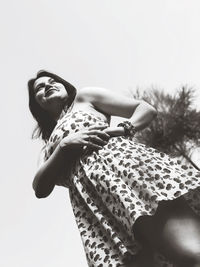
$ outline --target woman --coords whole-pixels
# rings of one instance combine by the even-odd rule
[[[137,100],[113,93],[103,88],[84,88],[78,92],[73,86],[55,74],[41,70],[35,78],[30,80],[28,84],[29,92],[29,104],[30,110],[38,123],[39,134],[46,143],[44,150],[44,160],[34,178],[33,187],[38,198],[47,197],[53,190],[56,184],[68,187],[73,210],[83,243],[89,267],[150,267],[155,266],[151,256],[153,251],[157,250],[181,267],[195,267],[200,266],[200,219],[187,203],[193,203],[195,199],[190,196],[199,197],[196,193],[200,184],[200,173],[179,165],[165,154],[137,142],[133,137],[135,133],[148,125],[156,115],[156,110],[146,102]],[[115,127],[109,127],[110,117],[111,115],[127,118],[124,122]],[[198,208],[199,203],[194,203],[193,209]]]

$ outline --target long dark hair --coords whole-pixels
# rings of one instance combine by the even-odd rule
[[[73,85],[63,79],[55,74],[52,73],[44,70],[40,70],[37,74],[35,78],[29,80],[28,82],[29,104],[29,108],[34,118],[37,122],[37,125],[32,134],[32,138],[37,138],[41,137],[45,142],[47,142],[56,124],[56,121],[51,118],[47,111],[44,110],[36,101],[34,91],[34,83],[38,78],[46,76],[54,79],[55,81],[63,84],[69,96],[66,105],[68,109],[72,104],[75,98],[77,90],[76,89]]]

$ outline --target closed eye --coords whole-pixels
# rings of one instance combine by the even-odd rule
[[[58,82],[55,81],[51,81],[51,84],[56,84]]]
[[[53,79],[49,79],[49,81],[52,85],[52,83],[56,83],[56,81],[52,78]]]
[[[38,90],[44,87],[46,85],[43,84],[39,84],[36,88],[36,92],[40,91]]]

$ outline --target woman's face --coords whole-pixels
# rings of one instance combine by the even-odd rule
[[[58,105],[60,106],[64,106],[68,98],[68,95],[66,90],[63,84],[55,81],[54,79],[50,77],[45,76],[37,79],[36,80],[33,87],[36,101],[44,110],[49,111],[54,107]]]

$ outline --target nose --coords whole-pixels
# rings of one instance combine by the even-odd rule
[[[46,91],[51,87],[53,86],[50,84],[46,84],[45,88],[45,92]]]

